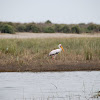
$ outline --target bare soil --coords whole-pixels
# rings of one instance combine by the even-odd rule
[[[12,34],[8,34],[2,33],[4,34],[0,33],[0,38],[64,38],[77,37],[100,37],[100,34],[99,33],[97,34],[98,33],[94,34],[85,34],[87,33],[81,34],[71,34],[57,33],[20,33]]]
[[[12,63],[14,64],[8,64],[7,66],[3,65],[0,65],[0,72],[29,72],[27,71],[32,72],[41,72],[56,71],[100,71],[100,62],[89,61],[87,62],[73,62],[59,63],[55,62],[57,63],[50,64],[40,65],[41,64],[34,65],[34,63],[32,63],[29,65],[28,66],[26,65],[22,66],[17,64]]]

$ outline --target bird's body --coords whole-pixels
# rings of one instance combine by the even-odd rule
[[[61,52],[63,50],[59,49],[54,49],[56,50],[52,50],[49,54],[49,56],[55,55]]]
[[[63,50],[64,52],[64,50],[61,44],[58,45],[59,49],[52,50],[49,54],[49,56],[52,56],[52,59],[54,57]]]

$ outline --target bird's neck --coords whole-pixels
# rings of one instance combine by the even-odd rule
[[[58,48],[61,50],[62,52],[62,48]]]

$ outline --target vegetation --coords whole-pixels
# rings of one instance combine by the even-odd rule
[[[44,33],[55,33],[54,29],[51,27],[48,27],[44,28]]]
[[[1,33],[7,33],[14,34],[15,33],[14,28],[13,26],[7,24],[3,24],[0,29],[1,31]]]
[[[0,22],[0,29],[1,33],[9,33],[22,32],[26,32],[41,33],[58,33],[56,32],[61,33],[78,33],[76,34],[85,33],[100,33],[100,25],[92,23],[87,24],[83,23],[77,24],[55,24],[53,23],[49,20],[45,21],[47,22],[41,23],[33,23],[35,22],[29,23],[20,23],[4,22]]]
[[[80,33],[81,32],[79,26],[73,26],[71,29],[72,33]]]
[[[100,71],[100,62],[99,64],[100,58],[100,39],[99,37],[97,38],[69,38],[45,39],[0,39],[0,71],[38,71],[48,71],[53,70],[51,71],[58,70],[65,70],[63,66],[67,66],[69,70],[73,69],[78,70],[81,68],[86,69],[84,68],[88,68],[88,65],[89,64],[91,64],[90,69],[94,68],[93,64],[98,64],[99,67],[98,67]],[[58,54],[54,61],[53,61],[51,57],[48,56],[49,52],[53,49],[56,49],[59,43],[61,43],[65,51]],[[82,63],[80,62],[84,62],[83,64],[85,64],[84,67],[80,67],[77,69],[76,67],[80,66],[75,64]],[[61,67],[57,67],[57,65],[61,65]],[[75,66],[73,67],[72,63],[73,64],[74,62]],[[86,61],[87,62],[89,62],[87,65]],[[94,66],[97,67],[97,65]],[[8,70],[7,68],[8,66]],[[92,61],[92,64],[91,63]],[[69,66],[71,67],[68,67]]]

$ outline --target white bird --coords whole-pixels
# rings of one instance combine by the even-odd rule
[[[64,50],[61,44],[60,44],[58,45],[59,49],[52,50],[49,54],[50,57],[51,55],[53,59],[58,53],[59,53],[63,50],[64,53]]]

